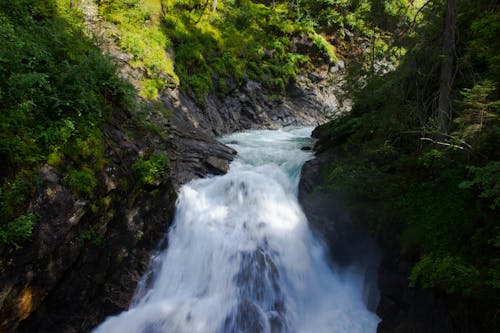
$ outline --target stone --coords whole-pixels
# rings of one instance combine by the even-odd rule
[[[336,64],[336,66],[340,69],[338,70],[343,71],[345,68],[345,62],[343,60],[339,59]]]
[[[227,160],[219,158],[212,156],[210,156],[205,160],[209,167],[213,170],[215,174],[221,174],[226,173],[229,169],[229,164]]]
[[[354,34],[346,28],[343,29],[344,35],[346,37],[344,37],[347,42],[349,42],[353,40]]]

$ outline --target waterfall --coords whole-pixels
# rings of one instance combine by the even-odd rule
[[[142,285],[130,309],[117,316],[109,318],[93,332],[100,333],[153,333],[270,332],[324,333],[335,332],[375,332],[379,318],[368,310],[364,296],[364,282],[350,274],[344,273],[329,262],[323,244],[312,235],[297,199],[297,190],[301,167],[305,161],[312,158],[312,152],[299,149],[305,145],[312,145],[310,137],[311,128],[298,128],[274,131],[255,131],[239,133],[220,139],[238,151],[239,157],[232,163],[228,174],[191,181],[180,189],[175,220],[168,233],[168,248],[153,258],[149,277],[145,277]]]

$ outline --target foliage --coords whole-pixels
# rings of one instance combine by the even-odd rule
[[[301,31],[287,16],[286,6],[279,5],[273,10],[269,7],[249,1],[240,1],[238,5],[224,0],[216,13],[203,14],[204,9],[187,11],[175,1],[166,19],[166,31],[173,41],[176,58],[175,67],[182,84],[193,91],[198,102],[202,105],[204,95],[210,91],[223,90],[218,93],[227,94],[226,88],[240,85],[246,75],[252,79],[262,82],[272,88],[283,90],[290,79],[294,78],[299,71],[300,66],[308,60],[306,56],[293,53],[289,37]],[[217,84],[213,85],[215,77]]]
[[[69,170],[65,180],[70,190],[74,195],[79,196],[83,196],[89,198],[93,198],[94,190],[97,185],[97,181],[94,174],[93,170],[86,168],[79,170]]]
[[[314,47],[325,56],[326,56],[328,62],[330,63],[334,63],[338,61],[338,59],[336,55],[335,49],[331,44],[326,41],[324,37],[316,33],[311,33],[310,36],[312,40],[313,44]]]
[[[9,245],[14,245],[17,247],[19,247],[21,243],[27,240],[31,237],[36,220],[36,216],[32,213],[27,213],[19,216],[14,220],[8,223],[0,229],[0,248]]]
[[[499,120],[500,106],[500,102],[495,97],[495,92],[496,88],[494,83],[490,80],[486,80],[483,82],[475,85],[471,88],[463,88],[461,92],[464,106],[459,116],[455,118],[456,130],[456,135],[460,137],[472,145],[479,146],[493,136],[497,134],[499,129],[497,125]]]
[[[132,165],[132,169],[137,180],[141,183],[147,185],[153,185],[163,177],[165,176],[168,170],[168,161],[164,155],[156,154],[158,155],[153,155],[146,159],[142,158],[137,159]]]
[[[352,113],[333,121],[323,129],[323,149],[335,149],[337,158],[323,170],[328,182],[325,187],[349,193],[353,200],[378,205],[387,222],[375,228],[384,239],[396,231],[402,253],[415,263],[410,278],[413,287],[434,288],[455,298],[461,304],[472,304],[480,306],[485,331],[495,331],[491,318],[495,317],[500,273],[498,250],[500,238],[497,217],[500,200],[498,140],[499,126],[498,112],[500,85],[498,71],[498,17],[500,10],[498,4],[483,0],[474,2],[458,1],[458,12],[456,56],[456,73],[452,88],[454,122],[450,133],[442,133],[437,125],[440,71],[442,56],[441,39],[446,1],[430,1],[422,8],[417,19],[398,22],[396,31],[408,27],[407,34],[397,38],[383,29],[393,25],[391,17],[379,21],[380,16],[387,15],[389,1],[385,3],[385,14],[371,10],[366,18],[375,20],[376,26],[372,27],[371,52],[350,65],[346,86],[354,103]],[[377,70],[377,62],[393,49],[403,46],[407,50],[400,55],[394,71]],[[375,44],[379,37],[388,47]]]
[[[439,256],[435,257],[431,255],[426,255],[415,266],[410,277],[411,285],[415,287],[418,280],[424,287],[441,287],[449,293],[457,293],[472,294],[474,287],[480,277],[479,271],[474,267],[463,262],[462,258],[449,256],[443,257]]]
[[[169,39],[164,33],[160,24],[163,16],[162,7],[162,2],[159,0],[125,0],[121,1],[107,0],[103,0],[99,2],[99,11],[103,18],[116,26],[118,32],[113,32],[116,36],[117,42],[124,52],[132,54],[134,58],[131,61],[132,67],[146,70],[146,76],[141,83],[141,96],[151,99],[156,99],[159,92],[167,86],[174,86],[178,84],[179,80],[174,70],[174,65],[173,60],[167,55],[167,49],[172,46]]]
[[[16,175],[16,178],[6,180],[0,188],[0,215],[2,219],[0,226],[0,249],[8,245],[13,245],[17,247],[31,236],[31,231],[37,218],[32,213],[26,213],[26,205],[32,194],[37,181],[36,176],[25,170]]]
[[[479,190],[479,198],[489,199],[493,202],[490,206],[491,209],[496,209],[500,208],[500,182],[498,181],[500,178],[500,161],[492,161],[481,167],[469,166],[468,169],[473,176],[472,179],[461,182],[459,186],[464,189],[473,187],[477,187]]]
[[[95,245],[101,245],[104,243],[104,239],[103,238],[94,228],[90,228],[90,229],[84,231],[81,235],[82,239],[90,242],[94,244]]]
[[[116,25],[119,34],[117,41],[123,50],[134,55],[132,65],[147,68],[147,78],[141,82],[143,97],[153,98],[168,84],[180,84],[182,88],[191,93],[199,105],[203,107],[205,96],[209,93],[224,96],[243,83],[246,78],[262,82],[265,85],[282,93],[288,84],[302,70],[312,63],[306,54],[295,53],[292,40],[310,33],[314,38],[317,51],[332,61],[336,60],[334,48],[320,34],[314,33],[313,29],[296,19],[293,9],[284,1],[276,1],[273,5],[249,0],[235,1],[225,0],[217,2],[217,7],[213,8],[206,2],[181,0],[169,1],[150,0],[138,1],[117,1],[103,0],[100,4],[100,13],[107,21]],[[175,58],[165,52],[168,48],[172,48]]]
[[[28,238],[35,219],[25,211],[37,185],[36,171],[43,162],[64,169],[69,167],[67,181],[77,194],[90,197],[95,184],[93,173],[104,166],[104,146],[100,126],[115,108],[127,108],[133,104],[131,87],[117,76],[117,69],[84,35],[78,11],[68,11],[68,2],[60,0],[22,0],[17,1],[1,1],[0,7],[0,71],[2,78],[0,85],[0,104],[2,108],[0,115],[0,181],[1,205],[0,230],[4,244],[18,244]]]

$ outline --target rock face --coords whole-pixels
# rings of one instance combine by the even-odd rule
[[[104,131],[107,143],[106,157],[110,162],[98,176],[99,186],[98,192],[92,200],[75,199],[63,182],[64,174],[56,168],[45,166],[41,169],[41,182],[36,199],[30,208],[39,218],[32,240],[21,249],[12,250],[0,271],[1,286],[0,293],[0,332],[87,332],[108,316],[127,309],[137,284],[147,268],[151,254],[158,246],[173,219],[175,207],[176,189],[191,179],[204,176],[209,173],[218,174],[226,172],[235,154],[234,150],[216,141],[213,135],[194,128],[191,124],[169,119],[157,119],[159,127],[164,121],[166,136],[144,135],[145,131],[127,112],[117,112]],[[138,156],[155,153],[163,154],[165,148],[170,162],[170,175],[158,181],[153,185],[143,185],[134,179],[131,166]]]
[[[413,262],[400,254],[395,232],[381,236],[375,240],[370,237],[366,230],[370,220],[376,218],[373,214],[373,203],[357,202],[355,208],[345,192],[320,190],[326,181],[320,171],[322,166],[328,165],[342,154],[341,149],[327,148],[322,139],[321,126],[312,133],[319,139],[315,147],[317,158],[304,164],[299,187],[299,198],[312,227],[324,237],[331,251],[332,258],[341,265],[357,263],[368,267],[369,280],[378,277],[378,291],[375,304],[369,301],[369,305],[382,319],[378,327],[378,333],[449,332],[477,332],[473,325],[459,330],[456,325],[457,319],[452,302],[431,289],[410,288],[408,278]],[[461,317],[459,322],[468,322]]]
[[[172,116],[168,117],[152,108],[146,117],[162,132],[155,136],[127,111],[116,112],[104,130],[107,144],[106,157],[109,161],[98,177],[98,192],[92,200],[75,199],[63,182],[64,175],[60,169],[44,166],[41,171],[41,182],[36,199],[30,208],[39,218],[32,240],[21,249],[13,249],[0,269],[0,332],[88,332],[106,317],[127,309],[137,284],[147,268],[151,254],[158,246],[173,219],[175,209],[176,189],[192,179],[211,174],[225,173],[237,152],[215,140],[215,135],[244,129],[271,128],[288,125],[313,125],[323,122],[338,109],[338,104],[331,91],[322,86],[326,81],[313,74],[312,79],[303,76],[297,84],[290,86],[286,97],[271,98],[272,92],[251,81],[233,91],[225,98],[207,97],[206,109],[198,107],[188,94],[177,90],[164,92],[162,99],[165,108],[172,110]],[[137,157],[152,154],[166,154],[169,160],[170,175],[152,185],[145,186],[135,181],[131,168]],[[161,246],[167,246],[165,239]]]
[[[384,250],[384,256],[379,271],[378,278],[378,282],[381,293],[381,298],[377,310],[377,314],[383,319],[378,327],[378,332],[382,333],[409,332],[445,332],[478,332],[472,327],[459,329],[455,324],[452,307],[447,299],[443,296],[438,294],[433,289],[424,289],[410,288],[408,278],[412,266],[409,260],[399,255],[399,249],[386,247]]]
[[[324,122],[343,107],[335,97],[335,87],[331,85],[328,69],[323,68],[321,72],[301,75],[288,87],[285,95],[280,96],[250,80],[239,86],[229,83],[223,98],[212,95],[206,97],[204,107],[199,107],[190,93],[168,88],[160,96],[163,111],[171,110],[171,117],[153,107],[147,110],[146,120],[153,124],[159,133],[154,134],[134,116],[125,111],[116,111],[104,130],[108,163],[98,176],[98,191],[93,199],[78,199],[73,197],[63,180],[65,175],[60,169],[44,166],[41,171],[41,182],[37,195],[30,208],[39,218],[32,239],[20,249],[12,249],[0,267],[0,332],[88,332],[106,317],[127,309],[139,280],[145,272],[152,252],[167,245],[165,235],[173,219],[177,189],[190,180],[210,174],[225,173],[236,152],[216,140],[215,136],[240,130],[270,128],[292,125],[316,125]],[[131,167],[136,158],[153,154],[165,154],[169,161],[169,175],[148,186],[142,185],[134,179]],[[122,76],[136,86],[146,73],[129,65],[130,55],[124,53],[109,39],[104,38],[102,49],[114,57]],[[94,5],[84,10],[86,26],[90,35],[101,38],[100,20]]]
[[[342,193],[332,191],[322,190],[320,186],[326,183],[320,171],[320,167],[336,157],[334,153],[318,154],[316,159],[306,162],[302,169],[301,177],[299,185],[299,200],[308,219],[309,224],[318,237],[324,239],[334,262],[342,268],[354,268],[365,276],[365,288],[364,293],[367,297],[367,303],[370,310],[375,311],[379,300],[379,292],[377,286],[377,277],[381,254],[380,249],[361,222],[359,217],[348,210],[348,197]]]
[[[168,154],[171,166],[171,176],[176,188],[195,178],[199,178],[209,174],[222,174],[228,171],[229,163],[237,153],[233,149],[224,145],[216,140],[213,134],[200,129],[195,128],[192,124],[186,121],[179,112],[174,111],[171,125],[169,128],[169,140],[167,144]]]
[[[165,90],[162,97],[166,107],[176,111],[175,113],[184,118],[184,123],[190,123],[194,127],[218,135],[244,130],[268,128],[269,129],[290,126],[318,125],[324,123],[331,117],[341,110],[342,106],[335,96],[335,86],[328,82],[328,70],[320,74],[311,73],[298,76],[296,82],[289,85],[285,95],[266,89],[260,84],[249,80],[239,87],[232,85],[223,99],[211,94],[205,98],[205,107],[199,107],[189,93],[183,93],[176,89],[172,90]]]
[[[155,249],[173,216],[176,195],[170,178],[161,179],[154,189],[147,189],[135,181],[129,168],[140,152],[149,149],[155,153],[157,146],[146,138],[134,135],[140,131],[125,112],[117,112],[104,131],[108,145],[105,155],[109,162],[98,176],[99,184],[96,196],[91,199],[75,199],[63,182],[64,175],[59,169],[47,166],[42,167],[40,189],[30,209],[39,217],[31,240],[20,249],[10,251],[9,258],[1,267],[0,278],[2,282],[0,298],[0,332],[68,332],[87,331],[107,315],[127,307],[136,284],[148,264],[151,251]]]

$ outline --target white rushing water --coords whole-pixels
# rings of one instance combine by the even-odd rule
[[[250,333],[269,332],[340,333],[375,332],[379,318],[368,310],[363,295],[363,281],[333,268],[329,263],[322,244],[313,237],[297,199],[297,187],[301,167],[305,161],[312,158],[311,152],[300,150],[303,146],[312,144],[309,138],[312,128],[302,128],[273,131],[254,131],[231,135],[221,140],[237,150],[239,155],[226,175],[196,180],[182,187],[178,200],[175,221],[168,234],[168,248],[154,257],[148,284],[145,278],[133,304],[129,310],[115,317],[110,317],[96,329],[95,333],[204,333],[241,332]]]

